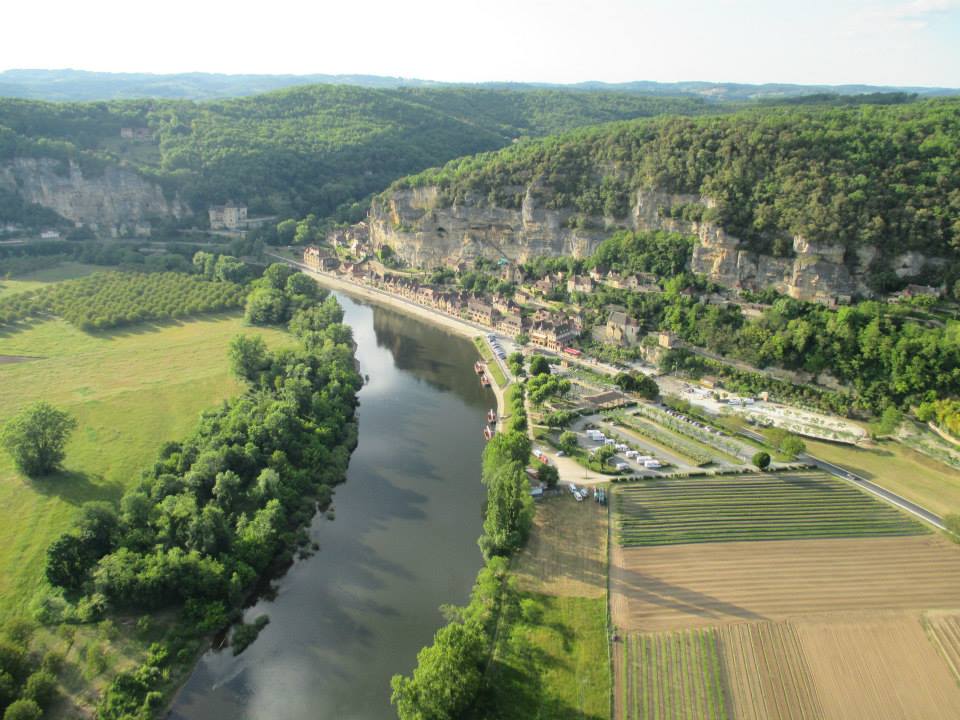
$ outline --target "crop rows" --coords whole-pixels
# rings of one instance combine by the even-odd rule
[[[946,659],[955,677],[960,681],[960,616],[943,616],[929,620],[929,626],[937,645]]]
[[[724,434],[718,431],[714,432],[704,428],[699,428],[686,419],[681,419],[659,408],[646,404],[639,404],[633,414],[641,416],[674,431],[710,446],[714,446],[737,458],[742,450],[740,446]]]
[[[623,413],[610,414],[611,421],[620,424],[638,434],[662,445],[676,452],[691,461],[695,466],[703,466],[713,462],[713,457],[693,446],[684,442],[669,432],[643,422],[632,421]]]
[[[727,716],[720,669],[721,665],[715,630],[691,630],[670,633],[626,635],[623,646],[623,685],[621,689],[621,720],[724,720]]]
[[[763,475],[699,478],[648,478],[618,489],[615,495],[618,538],[622,546],[644,546],[708,542],[915,535],[926,531],[923,527],[899,511],[872,498],[853,487],[822,474]]]
[[[736,717],[745,720],[766,720],[773,717],[782,720],[812,720],[823,717],[810,669],[806,663],[801,643],[793,626],[785,623],[732,624],[718,631],[725,678],[730,692],[731,710]]]

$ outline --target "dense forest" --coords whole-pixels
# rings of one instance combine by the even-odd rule
[[[318,85],[292,88],[252,97],[202,102],[163,100],[139,100],[81,103],[54,103],[0,98],[0,160],[26,156],[78,161],[85,173],[97,173],[106,162],[123,162],[160,181],[169,192],[176,191],[198,211],[210,204],[232,200],[246,203],[253,212],[329,216],[340,206],[347,215],[350,205],[384,188],[396,178],[464,155],[501,148],[524,136],[540,136],[589,124],[669,113],[678,114],[705,112],[708,106],[703,100],[611,93],[540,90],[446,89],[376,89],[337,85]],[[122,127],[150,129],[150,139],[120,141]]]
[[[583,129],[452,162],[396,182],[394,188],[439,185],[445,203],[466,202],[518,207],[523,195],[515,189],[532,185],[539,201],[548,208],[569,208],[577,213],[571,222],[588,222],[601,216],[624,220],[631,209],[633,193],[640,188],[710,198],[710,207],[693,202],[671,208],[674,215],[687,220],[710,219],[757,250],[785,257],[792,253],[792,237],[799,235],[813,242],[841,244],[851,251],[870,245],[889,255],[914,250],[937,256],[957,257],[960,246],[960,100],[946,99],[892,105],[763,107],[725,115],[656,118]]]

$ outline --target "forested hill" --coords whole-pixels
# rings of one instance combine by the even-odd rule
[[[536,196],[537,206],[575,211],[568,224],[590,227],[600,218],[625,220],[632,210],[638,188],[708,198],[710,207],[696,202],[673,203],[668,213],[681,220],[710,220],[762,252],[786,257],[792,253],[794,235],[815,243],[842,244],[850,251],[869,245],[890,254],[914,250],[941,257],[960,258],[960,99],[940,99],[888,106],[867,105],[837,108],[809,106],[757,108],[724,115],[656,118],[575,131],[452,162],[394,183],[394,188],[438,186],[440,206],[459,203],[518,208],[527,188]]]
[[[69,69],[13,69],[0,72],[0,96],[59,101],[97,101],[150,98],[197,100],[247,96],[293,86],[322,83],[378,88],[463,86],[476,89],[500,89],[531,90],[535,89],[580,90],[699,97],[718,102],[751,100],[763,98],[774,99],[822,94],[857,95],[884,92],[906,92],[925,96],[956,95],[957,89],[926,87],[885,87],[865,85],[840,85],[752,84],[696,81],[688,82],[670,82],[636,81],[616,83],[588,82],[573,84],[487,82],[469,85],[390,76],[313,74],[307,75],[249,75],[194,72],[173,74],[95,72]]]
[[[460,156],[504,147],[520,136],[537,136],[590,124],[668,113],[702,113],[708,105],[699,99],[654,97],[620,93],[464,89],[380,89],[316,84],[251,97],[207,102],[149,100],[84,103],[55,103],[10,99],[0,99],[0,162],[16,157],[78,158],[85,171],[94,172],[103,162],[122,162],[162,181],[196,209],[229,199],[248,204],[253,212],[329,215],[339,206],[385,188],[392,180]],[[122,127],[149,128],[151,139],[121,142]]]

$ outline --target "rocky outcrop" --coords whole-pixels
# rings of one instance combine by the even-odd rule
[[[375,248],[388,245],[411,266],[429,268],[443,265],[453,267],[480,257],[523,262],[539,255],[589,255],[614,229],[667,230],[696,236],[690,269],[728,287],[755,290],[774,288],[797,299],[830,303],[846,300],[855,295],[872,295],[865,281],[867,269],[877,256],[875,248],[863,248],[847,259],[843,245],[814,244],[799,236],[793,238],[791,257],[779,257],[751,252],[742,241],[711,222],[682,221],[672,209],[697,204],[710,208],[710,198],[642,190],[637,193],[628,219],[590,218],[586,230],[569,226],[574,210],[545,208],[537,200],[540,188],[535,184],[525,188],[509,188],[509,194],[524,193],[520,209],[490,207],[484,198],[467,198],[464,203],[444,208],[436,187],[396,190],[374,201],[370,215],[371,240]],[[910,252],[894,260],[898,276],[916,276],[928,265],[938,262]]]
[[[0,187],[16,192],[25,200],[48,208],[77,225],[85,225],[102,235],[114,236],[139,233],[150,219],[179,218],[190,214],[190,209],[177,198],[167,199],[159,185],[124,167],[109,165],[98,176],[85,176],[78,164],[70,162],[66,167],[59,161],[43,158],[18,158],[0,164]]]
[[[436,187],[396,191],[374,202],[369,218],[371,242],[376,249],[386,245],[412,266],[428,268],[444,265],[454,267],[463,262],[469,263],[481,257],[496,261],[502,258],[515,262],[523,262],[540,255],[573,255],[578,257],[588,255],[609,233],[568,228],[566,223],[572,212],[546,209],[537,204],[535,187],[527,189],[520,209],[484,207],[478,198],[468,198],[464,204],[447,207],[440,207]]]

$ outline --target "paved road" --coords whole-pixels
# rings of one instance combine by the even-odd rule
[[[837,477],[853,483],[929,523],[940,530],[946,530],[942,518],[925,508],[902,497],[843,467],[806,453],[798,456],[799,460],[808,462]],[[764,441],[764,437],[748,429],[742,429],[741,433],[756,440]]]

